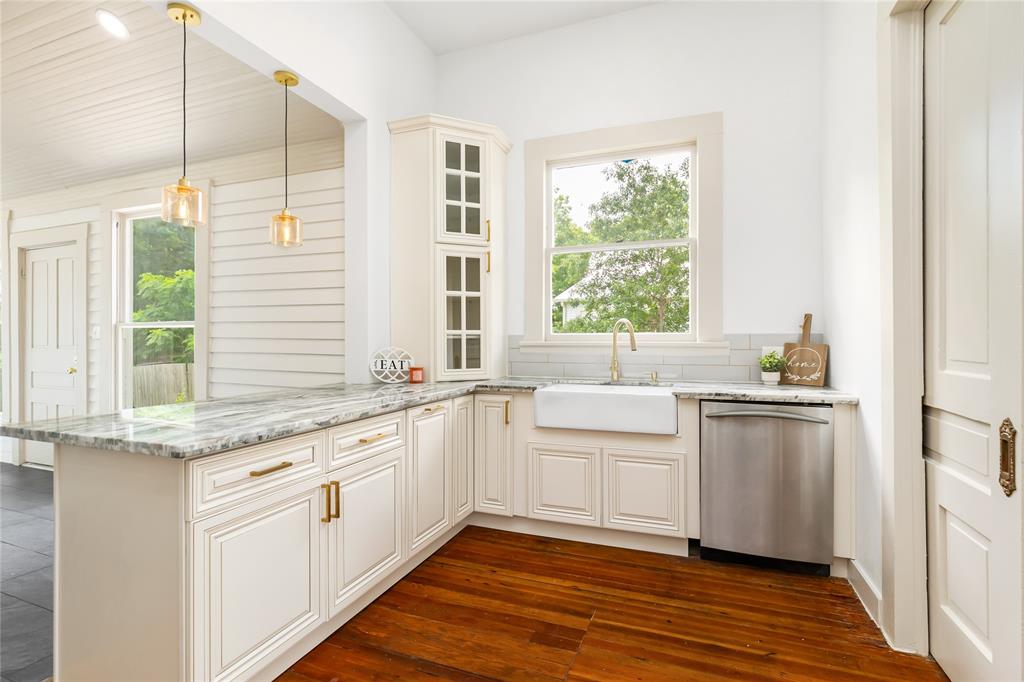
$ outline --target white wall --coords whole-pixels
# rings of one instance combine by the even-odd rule
[[[206,39],[267,75],[280,68],[290,68],[304,80],[294,91],[345,123],[346,251],[348,255],[346,290],[367,294],[349,297],[345,307],[348,326],[346,376],[350,382],[367,381],[369,355],[388,341],[389,262],[388,249],[390,229],[389,201],[390,147],[387,121],[428,112],[433,108],[435,56],[384,3],[362,2],[232,2],[228,0],[206,0],[196,3],[204,12],[203,24],[198,30]]]
[[[210,222],[209,397],[215,398],[285,387],[304,387],[344,381],[345,343],[345,274],[342,167],[292,175],[289,179],[289,204],[293,213],[303,219],[304,245],[286,249],[267,243],[267,217],[281,208],[283,179],[279,177],[218,185],[211,188]]]
[[[822,195],[825,335],[830,345],[830,384],[856,394],[860,397],[856,447],[856,566],[878,588],[882,585],[881,544],[881,379],[880,246],[876,61],[876,8],[873,3],[841,2],[825,4],[823,9],[822,114],[822,146],[821,185]]]
[[[809,3],[657,3],[619,14],[492,45],[446,54],[438,59],[437,112],[497,124],[513,142],[509,166],[509,332],[515,334],[523,331],[524,141],[538,137],[716,111],[724,112],[724,332],[729,333],[795,332],[805,312],[822,313],[819,157],[820,132],[820,6]]]

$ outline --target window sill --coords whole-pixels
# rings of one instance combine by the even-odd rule
[[[725,341],[661,341],[638,338],[637,342],[639,351],[656,351],[661,354],[683,356],[711,356],[727,354],[730,350],[730,343]],[[607,351],[611,346],[611,335],[591,340],[520,340],[519,350],[524,353],[559,353]],[[624,343],[628,345],[628,336],[624,334],[620,336],[620,349]]]

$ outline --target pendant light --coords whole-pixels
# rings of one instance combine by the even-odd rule
[[[165,186],[162,193],[161,216],[164,221],[192,228],[205,226],[205,204],[202,191],[190,185],[186,171],[186,62],[187,30],[189,26],[198,26],[202,20],[199,11],[188,5],[176,2],[167,4],[167,14],[175,22],[182,25],[182,48],[182,176],[176,184]]]
[[[288,89],[299,84],[299,77],[290,71],[279,70],[274,73],[274,78],[276,82],[284,86],[284,206],[280,213],[273,215],[270,222],[269,236],[271,244],[286,247],[303,245],[302,220],[291,214],[288,207]]]

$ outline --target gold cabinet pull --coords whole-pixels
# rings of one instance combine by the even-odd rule
[[[380,440],[387,437],[390,434],[381,432],[374,435],[358,439],[359,444],[369,444]]]
[[[331,488],[329,484],[324,483],[319,486],[325,491],[325,505],[324,516],[320,518],[322,523],[329,523],[331,520]]]
[[[68,367],[67,372],[67,374],[76,374],[77,372],[77,368],[75,367]]]
[[[259,477],[285,469],[293,466],[293,462],[285,460],[276,465],[260,470],[254,470],[249,472],[249,477]]]
[[[1005,418],[1000,425],[999,430],[1000,452],[1000,467],[999,482],[1005,496],[1010,497],[1016,489],[1015,461],[1016,439],[1017,431],[1009,418]]]
[[[491,272],[491,252],[487,250],[486,255],[486,272]]]
[[[487,241],[490,242],[491,240],[491,220],[487,218],[486,222],[487,236]]]
[[[444,411],[445,407],[444,405],[434,406],[425,408],[423,412],[439,412]]]
[[[340,481],[330,481],[329,484],[333,492],[334,497],[333,504],[333,511],[329,513],[330,518],[336,519],[340,517]]]
[[[504,422],[506,425],[510,425],[510,401],[506,400],[504,403]]]

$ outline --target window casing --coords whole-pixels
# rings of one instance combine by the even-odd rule
[[[520,345],[525,352],[596,347],[608,344],[616,305],[596,316],[591,305],[592,322],[585,325],[565,324],[566,312],[554,315],[552,310],[566,301],[554,302],[553,263],[572,254],[641,254],[643,250],[656,255],[674,249],[678,270],[690,279],[668,292],[690,296],[685,326],[681,325],[679,315],[659,327],[647,319],[633,319],[643,346],[719,352],[728,345],[722,340],[721,313],[721,201],[722,139],[720,114],[704,115],[532,140],[526,143],[526,330]],[[688,194],[685,229],[646,233],[640,230],[636,239],[594,240],[590,243],[556,244],[555,193],[559,169],[612,162],[637,163],[665,154],[680,154],[688,160],[688,172],[682,181]],[[617,273],[628,272],[629,256],[603,279],[614,282]],[[600,287],[589,286],[592,305],[599,301]],[[644,318],[651,305],[644,309],[633,305],[634,317]],[[640,295],[653,294],[654,286],[639,288]]]

